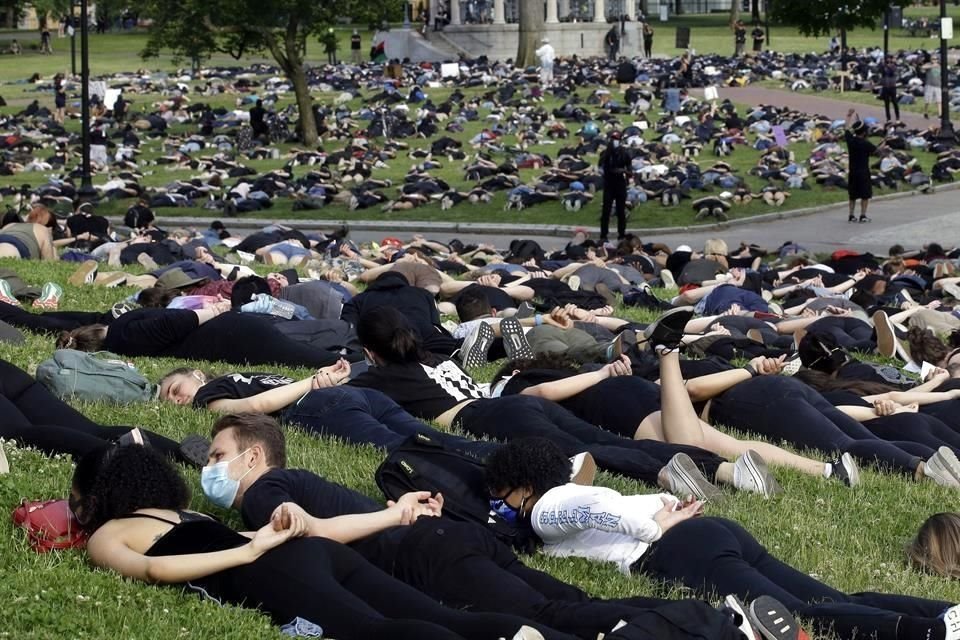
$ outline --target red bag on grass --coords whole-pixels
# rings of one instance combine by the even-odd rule
[[[14,524],[26,530],[29,544],[36,552],[41,553],[56,549],[84,548],[87,536],[71,511],[67,500],[29,501],[25,500],[14,510],[12,515]]]

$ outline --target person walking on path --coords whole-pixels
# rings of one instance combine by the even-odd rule
[[[643,36],[644,56],[648,59],[652,57],[653,40],[654,36],[654,30],[650,22],[648,21],[643,23],[643,28],[642,32]]]
[[[625,207],[627,191],[628,173],[631,166],[631,158],[621,146],[621,134],[618,130],[609,134],[609,143],[601,155],[598,163],[603,175],[603,200],[601,216],[601,242],[606,242],[608,239],[611,208],[616,207],[618,241],[623,239],[626,235],[626,214]]]
[[[734,24],[735,44],[735,56],[739,57],[744,54],[746,38],[746,29],[744,23],[739,20]]]
[[[867,140],[867,126],[859,117],[854,109],[849,109],[846,120],[845,140],[848,148],[848,184],[849,206],[848,222],[870,222],[867,212],[872,193],[872,183],[870,169],[870,157],[877,152],[877,147]],[[854,213],[856,200],[860,200],[860,215],[858,220]]]

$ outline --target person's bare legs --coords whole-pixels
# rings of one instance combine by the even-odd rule
[[[679,352],[675,351],[660,352],[661,411],[647,416],[638,428],[637,435],[641,435],[641,430],[648,433],[659,433],[663,441],[673,444],[697,446],[727,458],[736,458],[750,450],[756,451],[770,464],[792,467],[810,475],[821,477],[825,474],[825,463],[788,452],[777,446],[765,442],[739,440],[721,432],[699,419],[684,385],[679,362]]]

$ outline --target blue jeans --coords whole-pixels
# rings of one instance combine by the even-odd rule
[[[287,408],[283,415],[284,421],[301,427],[317,435],[332,436],[356,445],[372,445],[390,452],[413,435],[423,434],[453,450],[460,451],[484,459],[500,445],[495,443],[474,441],[461,437],[441,432],[419,421],[384,394],[376,390],[346,386],[312,391],[304,396],[296,403]]]
[[[772,555],[747,531],[734,521],[713,517],[704,517],[685,521],[668,530],[638,563],[640,572],[662,581],[679,582],[688,587],[706,593],[735,594],[745,602],[764,594],[776,598],[796,615],[812,620],[818,631],[827,632],[831,629],[842,638],[867,637],[877,640],[898,640],[897,631],[904,619],[910,619],[911,624],[936,628],[942,623],[935,619],[953,604],[900,595],[873,593],[845,594],[786,564]]]

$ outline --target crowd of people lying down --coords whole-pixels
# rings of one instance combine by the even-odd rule
[[[309,71],[310,88],[337,97],[317,102],[313,115],[321,142],[315,149],[301,144],[287,81],[269,66],[209,69],[202,75],[118,74],[103,79],[108,87],[124,92],[111,108],[99,104],[92,128],[93,164],[99,195],[131,210],[194,207],[235,215],[266,210],[280,203],[295,210],[339,209],[401,211],[424,207],[434,210],[495,201],[517,211],[551,202],[575,212],[591,203],[604,182],[596,158],[616,130],[629,157],[630,177],[625,206],[654,213],[661,207],[690,206],[702,218],[724,218],[755,199],[780,207],[798,190],[847,188],[844,120],[773,105],[738,108],[727,94],[708,102],[694,88],[776,78],[818,86],[840,59],[829,54],[804,56],[769,53],[748,57],[690,56],[680,58],[608,61],[571,58],[558,60],[551,84],[542,84],[536,71],[482,58],[461,61],[460,77],[444,78],[433,64],[397,64],[397,77],[384,79],[382,64],[320,66]],[[60,214],[72,213],[80,158],[78,135],[64,128],[64,118],[78,117],[73,84],[60,77],[33,82],[36,92],[58,96],[53,111],[39,98],[19,112],[0,118],[0,175],[23,175],[23,185],[3,187],[0,192],[18,199],[28,195]],[[939,139],[937,129],[904,125],[898,111],[885,119],[864,117],[869,136],[880,142],[868,179],[879,189],[927,189],[951,180],[960,166],[956,151]],[[924,51],[898,53],[895,60],[876,60],[872,52],[852,53],[850,79],[866,90],[880,91],[888,106],[925,94],[932,65]],[[747,170],[729,164],[731,154],[750,157]],[[400,181],[390,167],[411,167]],[[157,185],[155,175],[170,172],[170,178]],[[459,178],[450,179],[449,167],[457,167]],[[226,95],[236,104],[222,107]]]
[[[209,431],[177,442],[149,428],[98,424],[55,396],[14,362],[0,362],[1,437],[76,460],[70,507],[87,532],[89,561],[137,580],[184,585],[222,601],[258,608],[280,625],[321,629],[332,638],[355,638],[647,638],[654,620],[686,620],[674,637],[807,639],[794,617],[842,639],[942,640],[958,638],[956,604],[891,593],[843,593],[771,555],[750,533],[749,524],[703,514],[705,502],[732,490],[768,497],[783,491],[776,475],[788,467],[822,483],[871,491],[863,467],[960,490],[960,297],[959,250],[930,243],[921,248],[893,246],[885,257],[846,249],[821,257],[790,241],[778,247],[730,246],[718,238],[697,246],[650,243],[630,234],[617,244],[601,243],[580,230],[558,251],[519,238],[504,248],[422,237],[358,244],[343,230],[308,234],[276,225],[240,239],[217,222],[203,232],[161,231],[146,223],[126,241],[83,230],[70,251],[90,254],[64,282],[31,282],[9,267],[0,273],[0,339],[16,343],[27,333],[45,336],[56,348],[211,363],[175,368],[156,381],[160,400],[219,414]],[[727,597],[717,609],[697,599],[669,601],[641,596],[602,600],[523,563],[490,527],[444,514],[444,496],[420,490],[383,504],[306,470],[287,468],[286,428],[395,453],[417,435],[483,466],[490,517],[524,533],[544,554],[613,563],[623,572]],[[956,577],[959,516],[942,512],[919,526],[907,560],[919,570]],[[184,475],[196,473],[211,504],[240,511],[248,536],[193,510]],[[0,248],[37,245],[57,256],[44,221],[0,234]],[[90,288],[123,285],[111,307],[61,312],[60,303]],[[639,480],[650,492],[628,496],[591,482],[596,469]],[[276,366],[310,368],[301,380],[279,373]],[[97,216],[82,212],[65,222],[96,224]]]

